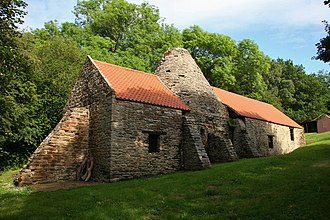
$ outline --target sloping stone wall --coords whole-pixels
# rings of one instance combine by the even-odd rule
[[[88,130],[89,124],[89,112],[88,108],[81,107],[83,108],[75,108],[65,114],[62,119],[55,128],[41,144],[34,153],[27,164],[20,172],[18,181],[19,185],[24,185],[40,183],[55,182],[61,180],[76,180],[76,172],[88,150],[88,140],[89,134]]]
[[[180,110],[147,104],[121,100],[115,99],[113,105],[112,111],[111,132],[111,166],[110,177],[111,181],[160,174],[174,171],[180,169],[180,146],[182,134],[181,132],[182,120],[182,111]],[[159,152],[149,152],[149,134],[159,134]]]
[[[114,92],[110,85],[102,74],[92,62],[90,58],[88,57],[74,88],[66,106],[64,110],[69,110],[77,106],[88,106],[90,113],[89,141],[88,156],[94,159],[94,164],[92,174],[92,180],[97,181],[110,181],[110,163],[111,133],[111,123],[112,105],[114,98]]]
[[[260,156],[254,145],[253,146],[247,130],[245,123],[242,119],[238,118],[237,118],[233,120],[235,123],[235,127],[234,127],[232,132],[233,140],[233,145],[237,154],[239,158],[247,158],[256,157]],[[250,129],[255,129],[251,127]]]
[[[110,127],[111,121],[111,105],[113,97],[113,91],[99,71],[92,62],[90,58],[87,58],[86,62],[66,104],[62,118],[55,128],[47,137],[36,150],[25,167],[20,172],[18,179],[18,184],[22,185],[49,182],[54,182],[64,180],[75,180],[77,170],[85,157],[94,158],[93,178],[97,180],[102,179],[103,172],[109,177],[110,169],[109,155],[111,131]]]
[[[183,138],[181,146],[182,146],[182,168],[188,170],[196,170],[205,168],[210,166],[210,161],[205,149],[204,146],[202,138],[196,125],[195,119],[192,117],[184,116],[183,119]]]
[[[304,135],[303,129],[293,128],[294,136],[294,140],[291,140],[290,133],[290,128],[286,126],[276,124],[254,119],[249,118],[245,118],[246,128],[249,137],[251,141],[251,145],[258,151],[259,155],[263,156],[283,154],[291,152],[301,146],[305,144]],[[273,147],[270,149],[268,141],[268,136],[273,136]]]
[[[221,134],[217,133],[209,133],[208,136],[208,140],[207,153],[209,156],[210,160],[212,163],[219,162],[227,162],[231,161],[238,160],[238,157],[236,152],[230,139],[226,138],[224,138]]]

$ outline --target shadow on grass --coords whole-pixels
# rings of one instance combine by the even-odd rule
[[[288,155],[241,160],[236,162],[213,165],[210,169],[194,172],[179,172],[161,176],[108,184],[103,184],[44,193],[36,192],[23,194],[17,193],[0,193],[0,219],[7,219],[142,219],[330,219],[329,205],[330,201],[330,168],[328,167],[330,158],[330,141],[313,146],[309,146],[299,149]]]

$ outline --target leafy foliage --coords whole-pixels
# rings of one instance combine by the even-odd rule
[[[36,30],[35,33],[26,33],[22,34],[17,31],[16,23],[21,21],[21,16],[26,13],[18,7],[24,7],[27,5],[20,1],[7,1],[12,3],[12,5],[2,5],[1,9],[2,13],[16,13],[16,17],[12,14],[1,18],[12,20],[1,20],[2,27],[0,55],[1,62],[0,71],[0,83],[1,87],[0,100],[0,128],[0,170],[4,169],[9,166],[21,164],[39,144],[45,136],[56,124],[59,118],[68,95],[76,79],[79,70],[82,64],[81,54],[77,43],[61,36],[57,36],[58,30],[55,24],[51,22],[45,24],[45,30]]]
[[[18,24],[22,24],[24,16],[28,13],[24,11],[24,10],[27,5],[24,1],[20,0],[2,0],[0,3],[0,34],[1,41],[2,43],[6,37],[8,41],[9,39],[10,41],[10,37],[17,35],[18,33],[16,30]]]
[[[37,86],[37,92],[39,96],[39,101],[37,110],[38,114],[39,126],[43,131],[40,135],[41,138],[48,134],[50,130],[54,127],[60,118],[64,105],[73,86],[77,78],[80,69],[83,63],[79,47],[76,42],[61,36],[49,36],[46,40],[38,37],[37,35],[26,33],[23,38],[32,38],[33,41],[25,48],[25,53],[29,54],[34,60],[34,73],[35,77],[34,81]]]
[[[233,90],[236,82],[236,78],[234,74],[236,67],[235,62],[235,58],[239,52],[236,46],[235,41],[228,36],[203,31],[200,27],[195,25],[189,28],[183,30],[183,43],[185,48],[188,49],[192,56],[200,67],[205,76],[212,85],[225,89],[229,90]]]
[[[6,0],[0,3],[0,53],[0,115],[0,170],[9,165],[11,162],[19,160],[25,155],[31,146],[36,143],[36,137],[39,131],[38,127],[32,119],[35,115],[35,108],[37,101],[36,86],[31,80],[33,77],[30,64],[24,55],[19,51],[19,40],[20,34],[17,30],[17,25],[22,23],[22,18],[26,13],[24,10],[26,3],[19,0],[12,1]]]
[[[327,34],[327,36],[321,39],[320,38],[320,42],[316,44],[317,50],[317,56],[314,58],[322,61],[325,63],[329,63],[330,61],[330,26],[328,22],[327,21],[323,21],[323,22],[325,25],[325,30]]]
[[[83,28],[89,32],[91,38],[100,42],[103,46],[100,48],[89,47],[88,52],[96,55],[95,59],[99,59],[98,54],[103,54],[103,60],[120,65],[144,71],[152,72],[155,69],[161,55],[170,47],[181,46],[181,35],[179,31],[172,26],[163,23],[157,8],[145,2],[140,5],[132,4],[124,0],[109,0],[107,1],[80,1],[75,8],[74,12],[76,16],[76,22],[79,27]],[[81,45],[83,47],[90,45]]]
[[[238,43],[238,48],[239,52],[237,58],[236,57],[237,63],[237,70],[235,74],[237,80],[236,87],[236,92],[240,94],[248,96],[255,99],[261,100],[264,98],[264,94],[266,89],[266,85],[262,77],[266,73],[268,73],[270,65],[268,59],[259,49],[257,44],[250,40],[245,39]]]
[[[280,84],[275,84],[279,91],[278,96],[281,101],[281,105],[283,108],[285,113],[289,116],[300,122],[307,120],[310,120],[328,111],[327,104],[330,96],[330,92],[329,88],[326,83],[323,79],[322,74],[306,74],[302,65],[294,65],[293,61],[289,60],[285,61],[281,59],[277,59],[277,64],[279,67],[281,73],[280,74],[281,77],[277,80]]]
[[[188,49],[195,60],[210,83],[215,86],[255,98],[261,100],[263,99],[266,86],[262,79],[263,74],[268,72],[270,64],[268,58],[261,52],[256,44],[250,40],[246,39],[236,44],[236,42],[228,36],[204,31],[198,26],[194,26],[183,30],[183,43],[185,48]]]
[[[330,61],[330,26],[328,22],[327,21],[323,21],[323,22],[325,25],[325,31],[327,35],[327,36],[321,39],[320,38],[320,42],[316,44],[317,50],[317,56],[312,58],[314,58],[322,61],[325,63],[329,63]],[[328,6],[330,9],[330,2],[329,0],[325,0],[327,1],[324,1],[324,5]]]

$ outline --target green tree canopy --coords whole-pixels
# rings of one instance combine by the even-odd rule
[[[317,56],[312,58],[314,58],[322,61],[325,63],[329,63],[330,61],[330,26],[328,22],[327,21],[323,21],[323,22],[325,25],[325,31],[327,35],[323,38],[316,44],[317,50]],[[327,5],[329,8],[330,6],[330,2],[329,0],[325,0],[327,1],[324,1],[324,5]]]
[[[181,45],[181,35],[179,31],[172,26],[163,23],[157,8],[145,2],[140,5],[133,4],[123,0],[108,0],[104,1],[97,0],[79,1],[74,11],[76,18],[76,22],[79,26],[89,30],[92,35],[92,39],[102,43],[102,52],[95,53],[96,50],[90,47],[90,52],[96,54],[104,54],[104,49],[108,50],[108,56],[103,60],[113,63],[144,71],[152,72],[155,68],[162,54],[170,47],[176,47]]]
[[[236,70],[236,66],[235,59],[238,53],[235,41],[229,37],[221,34],[211,33],[204,31],[198,26],[194,25],[188,29],[184,29],[182,34],[184,47],[190,52],[192,56],[200,67],[205,76],[210,83],[211,84],[218,87],[229,90],[233,90],[236,80],[235,75],[233,74]]]
[[[252,41],[248,39],[244,39],[238,43],[238,54],[236,60],[237,69],[235,73],[236,83],[236,92],[243,95],[260,100],[265,99],[264,94],[265,96],[266,85],[263,79],[263,75],[267,75],[270,67],[269,60],[259,49],[257,44]]]
[[[33,119],[36,115],[35,108],[37,101],[36,87],[32,80],[34,78],[30,62],[21,52],[19,46],[21,42],[20,34],[16,27],[23,22],[23,18],[26,13],[24,10],[27,4],[19,0],[5,0],[0,2],[0,90],[0,169],[8,165],[9,161],[18,160],[23,157],[16,157],[14,152],[21,154],[25,154],[35,142],[39,131],[37,125]],[[19,151],[16,149],[22,145]]]
[[[325,63],[329,63],[330,61],[330,26],[328,22],[327,21],[323,21],[323,22],[325,25],[325,31],[327,34],[328,35],[321,39],[320,38],[320,42],[316,44],[317,50],[317,56],[314,58],[322,61]]]
[[[314,74],[306,74],[302,65],[294,65],[293,60],[276,59],[278,60],[272,60],[270,73],[273,77],[266,81],[265,79],[268,88],[273,88],[273,91],[278,91],[277,96],[280,102],[280,109],[283,109],[286,114],[298,122],[306,121],[317,117],[321,114],[329,111],[328,105],[330,98],[330,89],[327,80],[328,75],[326,73]]]

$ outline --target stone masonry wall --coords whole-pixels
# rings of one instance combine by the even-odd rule
[[[190,112],[184,113],[188,117],[194,117],[196,125],[194,133],[200,133],[204,148],[211,147],[227,148],[231,146],[223,145],[213,145],[207,146],[208,140],[208,134],[212,133],[217,134],[229,140],[229,125],[228,127],[229,114],[226,108],[218,99],[198,66],[187,50],[180,48],[175,48],[167,50],[164,55],[156,71],[156,74],[165,85],[168,88],[176,95],[180,97],[183,102],[191,108]],[[233,154],[227,154],[230,155],[234,155],[234,158],[228,158],[228,162],[236,158],[234,151]],[[218,152],[221,150],[214,149],[207,152]],[[230,143],[224,140],[223,144]]]
[[[290,135],[290,128],[286,126],[276,124],[254,119],[245,118],[246,128],[252,144],[261,156],[275,155],[288,153],[291,152],[304,144],[305,144],[303,129],[293,128],[294,134],[294,139],[292,142]],[[269,148],[268,141],[268,136],[273,136],[273,148]]]
[[[181,98],[181,100],[191,108],[190,114],[195,118],[197,124],[206,129],[226,134],[227,136],[229,133],[229,129],[227,123],[229,117],[227,109],[223,104],[219,102],[218,98],[215,94],[198,66],[187,50],[180,48],[175,48],[173,49],[169,49],[164,55],[156,71],[156,74],[166,86],[168,88],[175,94]]]
[[[88,147],[88,139],[89,135],[88,131],[89,123],[89,112],[88,108],[81,107],[83,108],[75,108],[65,114],[62,119],[55,128],[41,144],[34,153],[27,164],[20,172],[18,181],[20,185],[26,185],[39,183],[54,182],[61,180],[76,180],[76,172],[86,154]]]
[[[87,58],[86,62],[66,104],[63,116],[61,120],[53,131],[48,136],[37,149],[26,166],[21,171],[18,179],[20,185],[47,182],[55,182],[61,180],[75,180],[77,169],[81,164],[84,157],[94,158],[94,167],[92,173],[92,179],[99,180],[103,180],[105,174],[109,179],[110,167],[110,157],[111,109],[113,93],[111,88],[102,75],[92,62],[90,58]]]
[[[208,145],[206,150],[212,163],[217,162],[227,162],[237,160],[238,158],[237,154],[230,139],[224,138],[221,134],[217,133],[209,133],[208,136]],[[227,146],[225,147],[222,146]]]
[[[252,145],[252,143],[247,131],[245,123],[242,119],[238,118],[234,119],[233,119],[235,126],[232,131],[233,141],[233,145],[237,154],[239,158],[247,158],[256,157],[260,156],[254,145]],[[253,129],[255,128],[251,128],[249,129]]]
[[[81,73],[73,89],[66,105],[64,109],[64,113],[75,107],[85,106],[89,106],[94,103],[99,103],[112,97],[113,91],[110,84],[106,81],[104,77],[92,62],[91,58],[88,57],[81,71]]]
[[[90,58],[87,58],[86,62],[83,68],[80,76],[73,90],[65,109],[71,109],[76,106],[88,106],[90,113],[89,142],[89,157],[94,158],[94,166],[92,172],[92,180],[97,181],[110,181],[109,177],[110,175],[110,159],[111,137],[111,110],[114,97],[114,93],[109,83],[105,79],[105,78],[95,66],[92,62]]]
[[[105,79],[105,78],[95,66],[89,58],[88,58],[83,68],[80,78],[79,78],[67,104],[65,109],[70,109],[75,106],[88,106],[90,110],[89,146],[89,156],[94,159],[94,166],[92,172],[92,180],[97,181],[110,181],[109,177],[110,175],[110,159],[111,137],[111,121],[112,105],[114,97],[114,93],[109,83]]]
[[[114,100],[112,111],[112,120],[111,125],[112,129],[111,138],[111,168],[110,177],[111,181],[160,174],[174,171],[180,169],[180,149],[181,137],[182,111],[174,109],[147,104],[120,100]],[[150,133],[159,134],[159,152],[155,152],[149,153],[148,149],[149,145],[148,139]]]
[[[90,105],[90,112],[91,116],[90,125],[90,130],[89,149],[94,160],[94,167],[92,173],[92,179],[95,181],[110,182],[111,150],[111,136],[112,130],[111,126],[112,104],[114,97],[111,96],[100,102],[96,102]]]
[[[201,136],[198,129],[196,129],[196,123],[194,118],[192,117],[187,117],[186,114],[183,118],[183,137],[184,137],[181,144],[182,148],[182,168],[186,170],[196,170],[205,168],[210,166],[210,160],[208,155],[204,147],[204,144]]]

